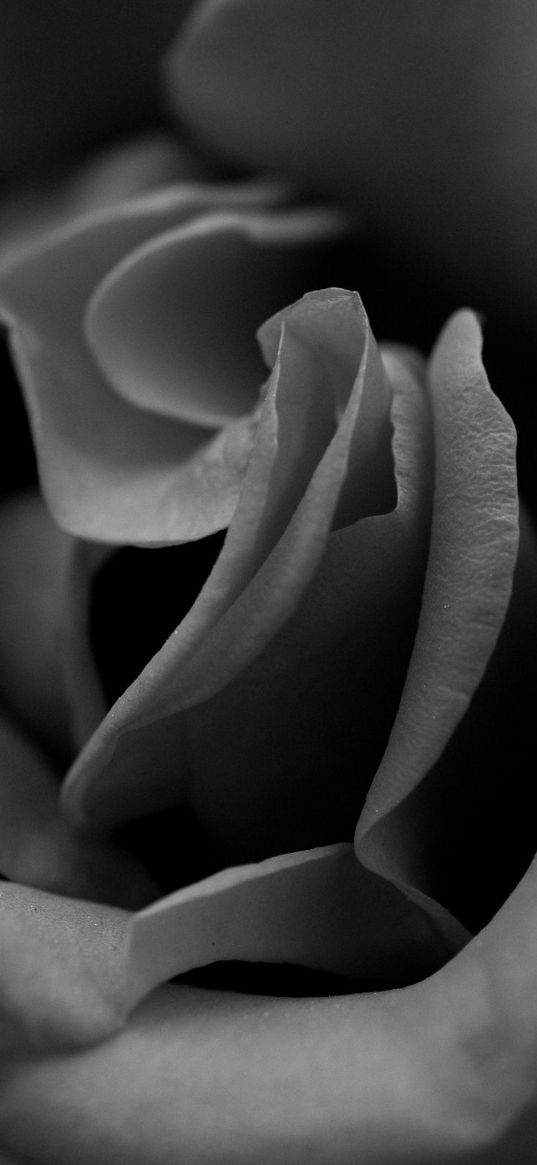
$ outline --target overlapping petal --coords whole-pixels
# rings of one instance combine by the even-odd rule
[[[190,613],[88,742],[64,787],[64,805],[75,816],[104,824],[179,803],[191,805],[226,861],[252,862],[273,854],[349,839],[349,825],[359,817],[370,784],[380,766],[358,827],[357,853],[373,873],[373,885],[362,871],[362,906],[372,892],[379,914],[359,931],[357,964],[367,976],[372,960],[378,977],[384,949],[376,917],[405,917],[407,969],[465,941],[468,933],[427,892],[426,878],[412,876],[412,840],[405,874],[397,872],[402,843],[395,827],[378,843],[387,800],[406,802],[451,736],[482,676],[500,630],[509,599],[517,549],[517,508],[512,427],[489,387],[479,358],[479,327],[469,312],[453,318],[430,366],[431,388],[419,384],[424,372],[413,356],[386,352],[389,381],[355,294],[333,290],[313,293],[265,325],[260,334],[266,358],[274,363],[243,491],[221,555]],[[422,715],[404,719],[413,668],[396,717],[415,631],[433,617],[434,627],[418,633],[414,651],[441,656],[443,679],[423,687],[424,664],[416,684]],[[186,891],[158,907],[164,935],[197,908]],[[399,731],[409,760],[405,782],[390,773],[390,751]],[[262,869],[251,867],[252,893],[268,894],[273,918],[276,907]],[[216,908],[203,898],[220,893],[218,879],[194,899],[201,914]],[[433,448],[435,467],[432,548],[429,544]],[[426,556],[431,563],[418,626]],[[429,401],[438,432],[434,447],[430,438]],[[189,967],[188,944],[180,947],[179,968]],[[435,597],[434,586],[450,593],[449,607]],[[294,937],[310,929],[306,909]],[[440,717],[434,703],[437,689],[446,715]],[[394,719],[392,744],[379,763]],[[295,869],[292,861],[286,871],[292,885]]]
[[[251,439],[251,416],[247,414],[221,434],[214,417],[208,430],[206,418],[175,417],[175,423],[152,408],[152,392],[140,401],[140,386],[125,399],[123,375],[118,386],[104,376],[97,360],[107,362],[101,337],[96,361],[83,333],[86,310],[97,287],[129,254],[158,236],[165,236],[165,245],[151,244],[148,252],[159,257],[161,295],[168,296],[168,310],[184,317],[184,305],[196,281],[196,266],[211,239],[211,254],[217,254],[211,273],[221,292],[213,301],[198,288],[197,313],[183,320],[181,337],[190,337],[190,357],[183,370],[188,380],[193,374],[192,345],[202,362],[212,322],[230,348],[232,368],[250,367],[248,341],[242,335],[245,307],[235,322],[233,305],[249,304],[245,322],[257,324],[281,302],[282,284],[291,298],[307,287],[314,253],[343,229],[339,215],[264,211],[266,222],[257,208],[275,206],[283,196],[280,188],[255,183],[243,186],[175,186],[87,217],[50,237],[1,269],[0,294],[3,315],[12,329],[12,347],[25,391],[45,497],[59,524],[81,536],[98,541],[159,544],[201,537],[227,525],[233,513]],[[178,277],[172,279],[166,256],[167,232],[182,246]],[[158,346],[170,336],[153,335],[157,347],[148,376],[149,386],[156,363],[170,364]],[[247,370],[243,377],[250,406],[261,386],[250,382]],[[259,267],[275,269],[266,289],[258,284]],[[131,371],[137,366],[137,336],[127,328],[135,354],[127,360]],[[177,392],[191,398],[193,390],[178,383]],[[147,277],[147,262],[138,276]],[[233,214],[232,230],[226,212]],[[242,291],[237,301],[237,280]]]
[[[193,607],[177,631],[113,709],[80,758],[64,789],[68,810],[104,821],[137,811],[137,788],[144,810],[181,799],[190,785],[194,800],[207,799],[206,812],[215,812],[218,790],[201,794],[206,757],[197,775],[180,759],[187,735],[195,757],[205,733],[193,709],[206,707],[211,723],[211,749],[220,769],[227,755],[233,764],[230,746],[215,747],[216,724],[234,721],[227,699],[243,707],[240,724],[263,726],[246,693],[251,681],[246,669],[253,664],[262,669],[255,683],[277,700],[283,674],[291,675],[301,659],[304,678],[311,672],[309,698],[317,687],[315,662],[327,651],[331,667],[348,674],[352,663],[343,647],[352,608],[357,627],[363,623],[355,564],[360,561],[362,603],[371,603],[370,571],[383,571],[370,546],[381,542],[385,554],[403,560],[393,619],[419,601],[421,563],[426,552],[430,448],[425,436],[427,404],[423,393],[405,376],[417,422],[413,429],[414,520],[399,516],[394,520],[406,553],[383,511],[392,510],[395,497],[391,451],[391,390],[357,295],[338,291],[308,295],[276,323],[280,334],[274,368],[256,432],[255,444],[238,506],[219,559]],[[339,514],[348,524],[352,505],[360,518],[366,496],[370,518],[354,530],[361,546],[343,526],[336,541],[341,555],[333,574],[346,581],[330,593],[330,611],[319,610],[310,654],[307,648],[312,610],[301,613],[304,598],[315,607],[315,591],[308,595],[308,586],[321,568],[321,595],[331,591],[323,562],[328,537]],[[405,648],[402,644],[394,651],[383,608],[377,609],[376,635],[384,621],[385,668],[380,669],[385,710],[390,670],[405,672]],[[318,735],[306,745],[315,718],[304,693],[300,698],[308,721],[299,732],[300,716],[293,717],[296,761],[305,748],[309,757],[322,747]],[[367,480],[373,432],[378,456],[375,497]],[[295,765],[288,755],[286,764],[293,766],[292,797],[298,800],[300,775],[309,771],[306,759]],[[147,758],[154,748],[159,758],[151,788],[144,775]],[[250,773],[248,782],[263,817],[258,794],[269,779]],[[333,694],[336,719],[345,688],[334,675]],[[325,750],[330,772],[337,747],[335,726]],[[275,635],[285,636],[285,648],[278,648],[276,671],[271,660]],[[368,736],[376,702],[371,689],[368,702]],[[358,692],[365,698],[366,676],[348,695],[354,701]],[[264,818],[265,845],[271,845],[270,831]],[[332,386],[336,378],[344,398],[338,399]],[[277,746],[268,753],[274,767]],[[324,684],[316,699],[326,701]],[[270,329],[263,337],[268,352]],[[260,773],[259,750],[254,771]],[[365,670],[365,659],[353,667]],[[182,710],[192,709],[185,722]],[[277,816],[286,820],[280,805]],[[319,361],[318,344],[325,356]]]
[[[532,1161],[534,1146],[531,1105],[537,1084],[535,1073],[537,1032],[533,1021],[536,965],[535,872],[533,868],[487,929],[436,975],[403,991],[300,1000],[248,996],[172,986],[155,992],[131,1017],[125,1030],[93,1049],[19,1061],[4,1073],[1,1089],[0,1138],[6,1149],[26,1160],[70,1165],[74,1155],[82,1165],[98,1165],[105,1155],[128,1159],[132,1165],[165,1165],[179,1153],[195,1165],[237,1165],[261,1159],[269,1165],[281,1162],[352,1165],[358,1148],[362,1165],[434,1164],[457,1160],[485,1165]]]

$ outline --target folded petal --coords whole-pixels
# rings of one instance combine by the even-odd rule
[[[130,1006],[158,985],[175,976],[210,963],[228,960],[299,965],[348,977],[358,985],[392,985],[396,966],[398,983],[421,977],[446,961],[469,937],[462,929],[448,938],[412,903],[403,903],[400,894],[386,882],[380,882],[360,865],[349,843],[271,857],[261,862],[228,869],[165,897],[133,916],[130,931],[128,977]]]
[[[97,285],[86,310],[86,333],[95,358],[108,379],[121,395],[144,409],[211,428],[249,414],[258,404],[260,387],[266,375],[255,338],[257,328],[276,306],[306,290],[313,273],[319,274],[329,246],[341,235],[342,219],[327,211],[296,211],[277,215],[233,214],[228,211],[155,236],[134,250]]]
[[[205,991],[171,986],[153,993],[118,1034],[94,1049],[15,1063],[4,1072],[1,1088],[0,1136],[6,1148],[30,1161],[54,1160],[55,1165],[99,1165],[104,1157],[128,1160],[130,1165],[165,1165],[179,1154],[194,1165],[245,1165],[255,1159],[274,1165],[282,1162],[348,1165],[359,1158],[361,1165],[410,1165],[475,1160],[481,1165],[499,1165],[507,1160],[530,1165],[534,1156],[537,1028],[533,1017],[537,966],[535,866],[483,934],[434,976],[405,990],[317,999],[294,1000]]]
[[[64,788],[64,802],[71,813],[105,821],[184,799],[186,787],[193,777],[197,798],[202,777],[195,763],[191,773],[181,758],[185,732],[180,716],[181,710],[202,704],[238,678],[263,651],[293,613],[318,568],[344,491],[355,478],[357,515],[362,504],[374,432],[383,473],[377,473],[377,497],[366,494],[371,509],[390,507],[394,498],[391,453],[390,390],[359,299],[353,292],[313,293],[291,310],[282,327],[279,347],[239,505],[220,556],[199,597],[183,623],[116,706],[85,749]],[[321,364],[308,333],[313,318],[323,336],[325,357]],[[289,659],[304,653],[312,635],[308,616]],[[346,403],[336,428],[339,402],[332,387],[335,379],[345,384]],[[149,783],[146,775],[149,754],[160,758],[152,766],[154,778]],[[408,572],[414,581],[415,565],[409,557]],[[221,753],[211,733],[214,757]],[[311,320],[302,334],[303,319]]]
[[[245,209],[276,201],[282,194],[272,186],[252,184],[244,186],[176,186],[93,215],[57,233],[0,271],[0,301],[2,313],[12,331],[12,347],[27,401],[43,490],[49,506],[59,524],[84,537],[100,541],[161,543],[199,537],[226,525],[232,515],[245,456],[241,441],[211,447],[206,429],[186,422],[171,424],[168,419],[128,404],[103,377],[86,343],[82,326],[88,299],[100,280],[131,250],[155,235],[189,220],[211,207]],[[240,466],[221,461],[238,449]]]
[[[224,866],[350,837],[395,715],[416,624],[429,531],[431,452],[427,395],[415,376],[417,361],[393,363],[389,383],[357,295],[335,290],[308,295],[261,332],[266,354],[275,361],[241,498],[220,557],[191,612],[90,739],[61,792],[65,808],[78,819],[105,825],[170,805],[189,803]],[[218,957],[214,934],[231,910],[226,940],[245,957],[282,958],[282,942],[290,960],[320,965],[309,913],[313,904],[320,917],[339,917],[350,892],[339,888],[340,904],[326,881],[303,899],[292,898],[296,864],[285,857],[273,859],[282,881],[285,908],[273,896],[274,886],[263,863],[223,874],[158,905],[151,912],[181,969]],[[395,961],[384,945],[385,936],[401,935],[397,974],[412,978],[467,940],[468,933],[440,907],[428,931],[423,914],[357,866],[354,913],[370,922],[357,926],[354,975],[373,972],[377,983],[391,975]],[[331,969],[350,967],[341,926],[336,944],[327,935],[322,946]],[[262,957],[258,928],[241,923],[243,910],[266,918]],[[315,867],[306,862],[299,869],[308,876]]]

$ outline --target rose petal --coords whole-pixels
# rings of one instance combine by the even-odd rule
[[[252,1162],[333,1165],[394,1165],[471,1160],[483,1165],[529,1165],[534,1159],[537,1028],[534,1017],[537,957],[536,869],[535,865],[484,933],[434,976],[406,990],[320,999],[288,1000],[170,987],[155,992],[131,1017],[125,1029],[95,1049],[13,1064],[3,1075],[0,1134],[7,1149],[30,1160],[65,1165],[99,1165],[104,1158],[128,1161],[130,1165],[165,1165],[179,1156],[195,1165],[238,1165]]]
[[[175,227],[210,207],[245,208],[276,201],[282,194],[272,186],[251,184],[244,186],[184,186],[169,189],[94,215],[52,237],[0,273],[0,300],[3,315],[12,329],[12,344],[22,384],[25,388],[44,494],[57,521],[65,528],[95,541],[164,542],[199,537],[227,524],[235,505],[240,472],[231,464],[211,475],[197,472],[196,455],[207,445],[207,431],[132,408],[106,384],[89,352],[81,329],[87,300],[100,279],[131,250],[156,233]],[[206,450],[210,469],[219,451]]]
[[[253,454],[235,517],[218,561],[190,614],[114,709],[88,745],[64,787],[64,805],[79,818],[90,812],[102,821],[131,813],[182,799],[188,772],[181,760],[183,730],[176,718],[180,710],[205,701],[225,686],[255,659],[290,615],[319,564],[334,517],[351,457],[368,465],[372,432],[376,432],[380,450],[385,449],[390,427],[388,393],[381,364],[357,295],[340,291],[330,299],[323,293],[308,296],[289,312],[289,328],[283,327],[278,357],[262,411]],[[317,323],[325,338],[327,369],[345,359],[348,400],[337,432],[332,439],[338,402],[331,391],[331,379],[308,344],[309,323],[302,336],[298,320],[309,314],[316,303]],[[388,478],[375,500],[381,511],[390,500],[392,469],[384,465]],[[151,783],[146,778],[149,750],[159,752]],[[358,434],[363,400],[366,415],[363,451]]]
[[[0,891],[0,933],[2,948],[0,967],[0,1055],[12,1052],[22,1055],[47,1048],[83,1045],[100,1040],[122,1024],[126,1008],[125,971],[129,914],[118,908],[51,894],[14,883],[2,883]]]
[[[347,975],[364,984],[393,982],[395,965],[401,978],[422,976],[444,962],[470,936],[462,931],[448,941],[412,903],[402,906],[400,897],[387,882],[381,883],[358,863],[351,844],[337,845],[273,857],[262,862],[226,870],[156,902],[132,917],[129,959],[129,998],[134,1003],[156,986],[177,975],[212,962],[226,960],[291,964]]]
[[[481,360],[481,332],[473,314],[462,311],[448,323],[433,353],[428,374],[435,433],[435,490],[431,540],[420,620],[399,710],[384,757],[371,788],[356,833],[356,851],[367,866],[389,878],[421,901],[420,891],[412,882],[412,843],[400,845],[394,812],[416,787],[439,758],[469,704],[496,644],[510,599],[518,544],[518,510],[514,430],[512,422],[491,390]]]
[[[319,272],[326,250],[341,233],[342,223],[334,213],[298,211],[279,215],[207,215],[195,224],[159,234],[130,253],[95,289],[86,312],[86,336],[99,365],[117,392],[141,408],[212,428],[253,412],[259,402],[259,388],[267,376],[254,338],[259,325],[284,299],[291,299],[306,290],[313,271]]]
[[[248,861],[298,845],[306,847],[350,835],[394,717],[412,643],[428,536],[430,453],[427,396],[403,364],[395,377],[394,449],[399,495],[396,509],[336,531],[327,542],[343,487],[347,490],[346,507],[361,512],[364,468],[370,503],[367,464],[376,443],[380,462],[390,430],[385,375],[356,294],[334,291],[312,294],[286,312],[274,371],[261,415],[254,450],[240,502],[220,558],[191,613],[92,738],[71,773],[62,794],[67,812],[102,824],[183,801],[189,803],[226,860]],[[397,962],[399,974],[414,975],[420,962],[433,962],[465,941],[468,933],[439,908],[431,931],[424,933],[422,913],[363,877],[357,867],[357,910],[371,921],[356,932],[357,958],[378,977],[389,975],[394,963],[378,936],[405,932]],[[206,959],[212,923],[201,923],[218,915],[218,878],[179,896],[177,908],[187,927],[181,938],[181,969]],[[266,892],[270,906],[265,934],[276,959],[285,941],[289,957],[296,956],[310,929],[307,906],[295,911],[289,898],[293,929],[279,906],[276,912],[260,868],[253,867],[250,889],[256,909],[263,915]],[[172,950],[175,902],[156,908]],[[392,468],[385,464],[376,504],[392,501]],[[324,902],[315,897],[317,911],[330,913],[332,898],[327,888]],[[336,436],[332,438],[338,403],[345,406]],[[327,943],[325,958],[336,958],[343,952]],[[190,930],[190,909],[205,940]],[[241,944],[255,943],[253,928],[247,928]],[[237,941],[236,925],[229,925],[230,940]],[[332,378],[347,402],[331,389]],[[310,958],[319,960],[308,938]]]

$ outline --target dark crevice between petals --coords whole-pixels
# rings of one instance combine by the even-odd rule
[[[37,476],[35,456],[23,401],[7,348],[4,328],[0,326],[0,381],[2,393],[2,415],[0,457],[0,498],[36,483]]]
[[[380,985],[375,981],[357,981],[348,977],[315,970],[290,964],[247,963],[236,960],[217,962],[188,973],[173,980],[179,985],[186,985],[202,988],[276,997],[300,998],[352,994],[377,990]],[[397,977],[397,986],[401,986],[401,979]]]
[[[112,554],[99,569],[92,583],[90,614],[90,635],[92,652],[107,703],[111,706],[132,682],[189,610],[220,552],[225,533],[220,532],[199,541],[178,546],[147,549],[132,547],[122,548]],[[114,832],[114,840],[124,849],[136,856],[155,879],[164,894],[208,876],[222,867],[223,860],[206,837],[194,813],[186,806],[179,806],[126,823]]]
[[[106,700],[110,706],[137,677],[143,668],[181,621],[194,602],[222,547],[225,533],[219,532],[196,542],[177,546],[147,549],[134,547],[122,548],[111,555],[97,573],[92,585],[90,619],[90,634],[91,646]]]

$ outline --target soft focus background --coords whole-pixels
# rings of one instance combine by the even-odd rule
[[[161,60],[191,6],[191,0],[117,0],[112,5],[102,0],[0,0],[0,252],[6,241],[5,209],[36,193],[36,212],[40,189],[47,201],[75,170],[86,163],[95,151],[120,144],[134,135],[163,127]],[[3,400],[0,459],[0,491],[16,489],[32,479],[34,461],[18,390],[3,345],[0,360]]]
[[[485,360],[491,383],[518,425],[521,493],[537,517],[537,341],[535,333],[537,250],[537,152],[534,145],[537,104],[537,5],[529,0],[338,0],[234,0],[229,9],[253,15],[234,41],[233,23],[216,52],[210,36],[185,54],[174,49],[183,23],[189,21],[194,0],[0,0],[0,257],[18,215],[50,214],[57,194],[67,214],[73,181],[93,159],[120,154],[104,197],[122,196],[126,182],[143,189],[146,170],[128,170],[129,143],[156,132],[165,147],[154,167],[161,180],[172,177],[177,159],[165,144],[176,138],[180,173],[229,177],[282,168],[311,188],[341,198],[356,216],[357,286],[377,337],[429,350],[448,314],[466,303],[485,319]],[[523,736],[512,741],[509,708],[503,721],[504,745],[490,783],[503,790],[507,769],[511,801],[507,817],[501,805],[494,820],[507,830],[496,865],[506,868],[492,892],[500,899],[514,884],[534,847]],[[35,462],[24,410],[5,344],[0,343],[0,379],[3,393],[0,432],[0,496],[7,497],[35,480]],[[143,854],[149,847],[164,865],[156,873],[167,883],[166,854],[182,828],[190,878],[204,875],[194,862],[200,846],[195,821],[167,817],[127,829],[124,841]],[[117,617],[126,581],[133,587],[132,551],[112,562],[102,601],[96,587],[94,648],[99,656],[99,618],[103,655],[109,654],[109,629],[113,622],[122,662],[126,659],[132,629]],[[312,974],[295,983],[288,969],[272,971],[268,985],[260,971],[229,967],[231,987],[311,995],[327,987]],[[340,10],[363,13],[366,36],[356,43],[342,24],[328,36],[316,20],[303,22],[307,11],[329,15]],[[501,200],[495,203],[497,125],[515,129],[500,178]],[[188,577],[194,590],[209,568],[218,547],[201,547],[188,562]],[[472,867],[459,872],[456,893],[467,897],[468,881],[481,893],[480,844]],[[152,587],[156,609],[166,589],[158,574],[145,579],[146,558],[138,573],[138,586]],[[220,967],[192,975],[194,983],[227,986]],[[369,173],[390,188],[385,200],[365,192]],[[488,1165],[517,1161],[511,1146],[485,1158]],[[456,95],[458,121],[442,117],[444,95]],[[167,567],[170,611],[178,618],[175,579]],[[320,146],[300,128],[304,118],[321,133]],[[269,10],[283,19],[272,31],[263,24]],[[476,838],[483,821],[482,804],[475,800]],[[452,130],[463,131],[464,159]],[[346,68],[336,66],[346,40]],[[449,39],[442,34],[442,20],[453,30]],[[410,42],[401,17],[409,16]],[[517,239],[511,256],[507,238]],[[108,673],[110,683],[125,681]],[[184,593],[185,608],[194,595]]]

